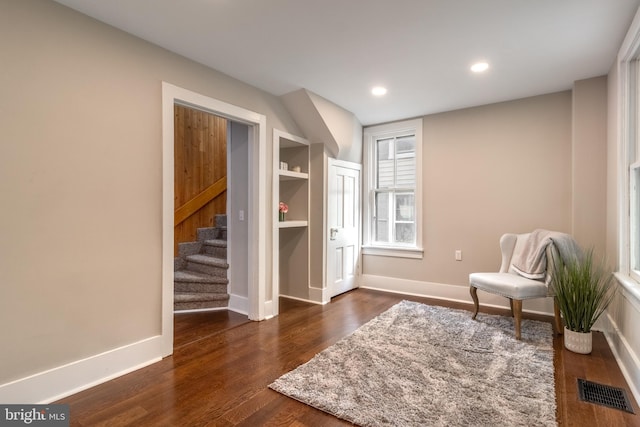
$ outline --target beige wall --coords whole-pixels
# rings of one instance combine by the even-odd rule
[[[267,164],[271,164],[271,136],[273,127],[299,135],[298,129],[277,98],[238,81],[109,27],[48,0],[15,1],[1,0],[0,15],[4,17],[0,32],[1,69],[0,74],[0,193],[3,197],[0,212],[0,343],[0,384],[160,334],[161,322],[161,249],[162,143],[161,82],[166,82],[266,115],[267,119]]]
[[[326,254],[326,206],[325,206],[327,187],[326,183],[328,179],[327,161],[329,156],[325,145],[321,143],[310,144],[310,173],[311,178],[309,183],[310,187],[309,238],[311,243],[310,248],[309,273],[310,286],[314,288],[321,289],[325,288]]]
[[[321,143],[325,145],[328,153],[332,158],[357,163],[362,163],[362,126],[354,114],[326,99],[305,89],[300,89],[281,96],[283,103],[306,135],[307,139],[312,143]]]
[[[166,82],[266,115],[267,119],[267,164],[271,164],[271,137],[273,128],[303,136],[283,106],[280,99],[93,20],[48,0],[15,1],[0,0],[0,16],[7,17],[0,28],[1,67],[0,72],[0,193],[3,199],[0,211],[0,340],[0,384],[11,381],[159,334],[161,326],[161,276],[162,144],[161,81]],[[424,260],[364,256],[363,273],[417,281],[467,286],[468,272],[495,269],[500,265],[498,239],[504,231],[524,232],[540,226],[570,232],[573,225],[572,170],[572,92],[565,92],[424,117]],[[591,102],[601,97],[601,82],[585,82],[575,86],[586,91],[573,97]],[[311,270],[314,282],[324,274],[317,265]],[[348,160],[360,158],[359,146],[352,148]],[[454,262],[455,249],[463,250],[463,262]],[[580,197],[580,203],[592,204],[592,199]],[[609,233],[606,247],[615,246]],[[357,134],[357,125],[345,134]],[[590,110],[584,110],[585,124]]]
[[[339,150],[334,157],[341,160],[357,163],[362,163],[362,139],[363,137],[362,126],[354,114],[337,105],[326,99],[311,92],[306,91],[313,104],[322,118],[322,122],[328,129],[332,138],[337,144]]]
[[[423,233],[424,259],[418,260],[372,256],[363,256],[363,273],[423,282],[426,293],[428,283],[468,286],[468,273],[476,271],[495,271],[500,265],[499,237],[506,232],[526,232],[536,228],[543,228],[571,232],[571,91],[552,94],[423,117]],[[456,249],[463,250],[463,260],[457,263],[453,256]]]
[[[573,90],[572,128],[572,233],[580,245],[586,248],[593,248],[599,255],[604,255],[606,244],[607,154],[607,76],[594,78],[575,82]]]

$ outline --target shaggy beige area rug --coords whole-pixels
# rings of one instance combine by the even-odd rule
[[[344,420],[364,426],[556,426],[552,331],[551,324],[523,319],[521,341],[514,340],[513,319],[509,317],[479,314],[476,321],[472,321],[470,312],[403,301],[362,326],[352,334],[317,355],[307,363],[284,375],[270,385],[272,389]]]

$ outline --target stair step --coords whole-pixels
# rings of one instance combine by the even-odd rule
[[[217,239],[226,240],[227,238],[227,229],[226,225],[221,227],[217,227],[197,228],[197,241],[200,242],[207,240],[213,240]]]
[[[174,260],[174,311],[219,308],[227,308],[229,299],[228,286],[227,240],[227,219],[226,215],[217,214],[214,219],[216,227],[206,227],[197,229],[197,242],[180,243],[178,249],[179,257]]]
[[[186,267],[186,262],[183,258],[179,257],[175,257],[174,260],[174,272],[182,269]]]
[[[214,257],[223,259],[227,259],[227,240],[213,239],[211,240],[207,240],[203,242],[202,248],[201,252]]]
[[[179,270],[174,272],[174,282],[188,282],[192,283],[213,284],[228,284],[228,279],[222,278],[218,276],[213,276],[208,274],[195,271],[183,270]]]
[[[203,310],[219,308],[220,309],[224,309],[228,308],[228,301],[202,301],[200,302],[192,302],[174,303],[174,312],[178,312],[190,310]]]
[[[229,267],[228,263],[223,259],[210,256],[203,254],[196,254],[185,257],[188,262],[191,262],[225,269]]]
[[[185,269],[192,271],[203,273],[218,277],[226,278],[227,276],[229,266],[226,260],[205,254],[197,254],[195,255],[190,255],[185,258],[187,262]]]
[[[185,242],[178,244],[178,256],[183,257],[194,254],[200,253],[202,246],[202,242]]]
[[[174,272],[174,293],[217,293],[226,294],[228,290],[227,286],[229,281],[226,277],[214,276],[204,273],[186,270],[182,270]]]
[[[229,294],[211,293],[207,293],[197,294],[176,292],[174,295],[174,311],[202,309],[219,308],[224,308],[228,307]]]
[[[227,215],[225,214],[216,214],[215,217],[215,223],[216,227],[226,227],[227,225]]]
[[[226,240],[218,239],[212,239],[208,240],[204,240],[203,245],[207,246],[211,246],[223,248],[227,248],[227,244],[228,245]]]
[[[174,282],[174,293],[213,293],[224,294],[228,292],[228,283],[210,283],[188,282]]]
[[[176,292],[174,295],[174,303],[191,302],[225,301],[229,301],[229,294],[215,293],[182,293]]]

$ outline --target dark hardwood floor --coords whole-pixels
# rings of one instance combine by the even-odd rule
[[[281,375],[298,366],[396,303],[404,299],[456,308],[471,309],[468,305],[360,289],[337,297],[324,307],[281,298],[281,315],[263,322],[249,322],[245,316],[225,311],[175,315],[175,349],[173,355],[155,364],[56,402],[70,404],[71,426],[84,426],[341,426],[350,424],[268,389],[268,385]],[[578,377],[626,389],[636,412],[638,408],[602,334],[595,332],[593,353],[587,356],[574,354],[564,349],[561,336],[554,338],[557,406],[557,418],[559,426],[640,426],[640,416],[578,400],[576,381]],[[501,310],[484,308],[484,312],[506,314]],[[540,320],[552,321],[549,317],[532,316]]]

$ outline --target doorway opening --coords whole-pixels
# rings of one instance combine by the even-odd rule
[[[215,227],[215,215],[226,215],[227,211],[227,120],[211,113],[179,104],[174,104],[174,228],[174,257],[179,255],[179,243],[196,242],[198,228]]]
[[[224,118],[205,111],[176,103],[174,109],[174,312],[178,312],[228,309],[229,295],[229,281],[227,209],[227,171],[228,121]]]
[[[228,246],[231,283],[229,309],[247,314],[250,320],[261,320],[266,317],[267,295],[266,270],[267,261],[266,240],[266,146],[266,116],[163,82],[163,164],[162,207],[163,211],[162,230],[162,352],[165,356],[173,353],[173,321],[174,287],[173,279],[175,243],[174,238],[174,205],[175,201],[174,178],[175,157],[174,148],[174,124],[175,104],[209,113],[227,120],[227,162],[230,174],[227,180],[227,214],[229,225]],[[236,270],[245,272],[246,278],[237,280],[233,277]]]

